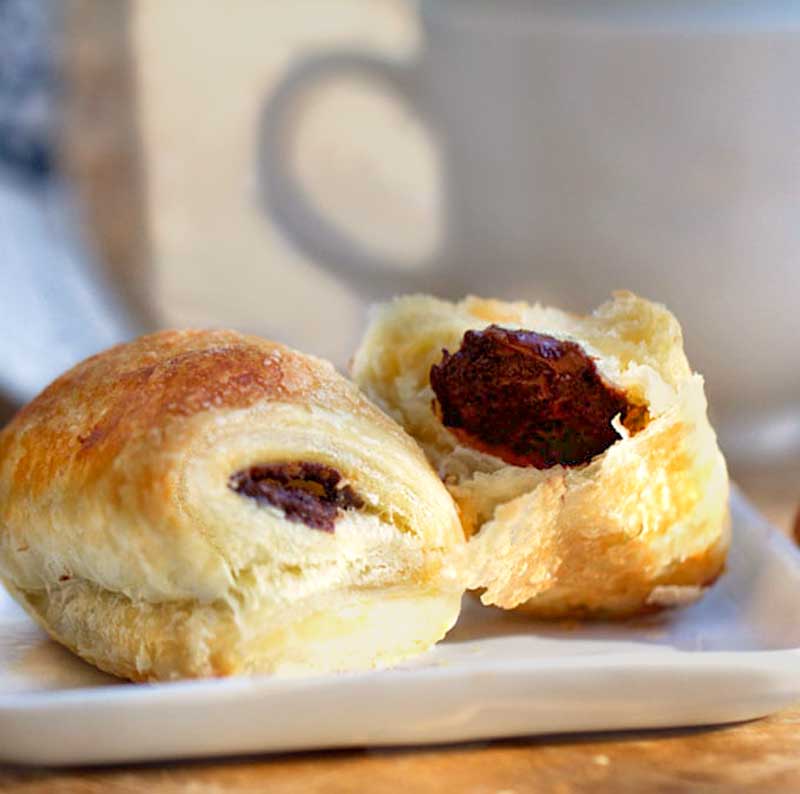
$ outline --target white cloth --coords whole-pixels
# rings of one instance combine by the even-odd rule
[[[68,199],[63,188],[55,182],[31,184],[0,170],[0,392],[14,403],[27,401],[59,374],[84,357],[136,334],[139,330],[87,257],[75,235]]]

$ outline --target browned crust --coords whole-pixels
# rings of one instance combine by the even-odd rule
[[[0,469],[11,489],[24,488],[29,498],[38,495],[68,467],[74,483],[83,485],[110,466],[126,447],[152,439],[155,444],[180,433],[181,426],[197,414],[247,408],[259,402],[307,402],[330,406],[348,405],[352,410],[371,410],[366,400],[356,400],[344,381],[328,364],[266,340],[229,331],[161,331],[115,347],[87,359],[57,379],[21,411],[0,434]],[[376,409],[374,416],[391,425]],[[6,467],[14,452],[12,472]]]

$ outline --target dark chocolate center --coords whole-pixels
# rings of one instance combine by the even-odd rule
[[[229,479],[229,487],[236,492],[282,509],[288,520],[328,532],[333,532],[339,510],[358,509],[364,506],[364,500],[348,485],[340,485],[342,477],[337,470],[324,464],[300,461],[252,466],[235,473]]]
[[[620,437],[610,423],[617,413],[637,424],[643,421],[644,408],[630,404],[624,393],[603,382],[593,361],[578,344],[525,330],[510,330],[493,325],[481,331],[466,331],[458,352],[451,354],[444,349],[442,361],[430,369],[430,383],[436,395],[435,409],[442,423],[465,444],[498,457],[510,464],[544,469],[559,464],[567,466],[583,464],[606,449]]]

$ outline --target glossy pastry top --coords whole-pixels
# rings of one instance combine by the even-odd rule
[[[264,399],[285,401],[316,400],[322,390],[327,398],[352,402],[345,389],[336,388],[327,376],[335,374],[327,364],[298,354],[272,342],[227,331],[188,331],[163,331],[114,348],[85,360],[56,380],[20,412],[0,436],[0,459],[5,459],[8,446],[14,438],[28,444],[30,454],[22,456],[14,470],[14,484],[36,491],[46,488],[58,473],[53,467],[64,456],[95,468],[110,465],[123,446],[147,440],[160,444],[195,415],[205,412],[246,408]]]

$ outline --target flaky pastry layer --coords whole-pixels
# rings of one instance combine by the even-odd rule
[[[325,362],[262,339],[225,331],[159,332],[92,357],[55,381],[0,433],[0,575],[24,606],[55,638],[106,671],[137,680],[258,672],[357,669],[392,663],[427,648],[442,637],[457,618],[462,587],[452,565],[464,538],[452,500],[413,440]],[[250,467],[298,462],[335,473],[359,496],[337,511],[332,532],[292,519],[278,504],[245,495],[231,487],[231,476]]]
[[[729,542],[727,470],[708,419],[702,376],[692,372],[685,357],[679,323],[664,307],[622,291],[588,317],[581,317],[547,307],[472,298],[454,304],[426,296],[408,296],[376,308],[352,366],[353,377],[362,389],[416,437],[457,502],[469,542],[469,586],[481,591],[483,603],[523,610],[542,617],[597,615],[619,617],[696,597],[722,572]],[[431,367],[442,362],[443,350],[458,351],[466,332],[491,326],[532,331],[579,344],[594,362],[604,381],[647,410],[645,426],[632,434],[615,418],[619,440],[583,465],[543,468],[510,464],[461,442],[438,418],[430,382]]]

